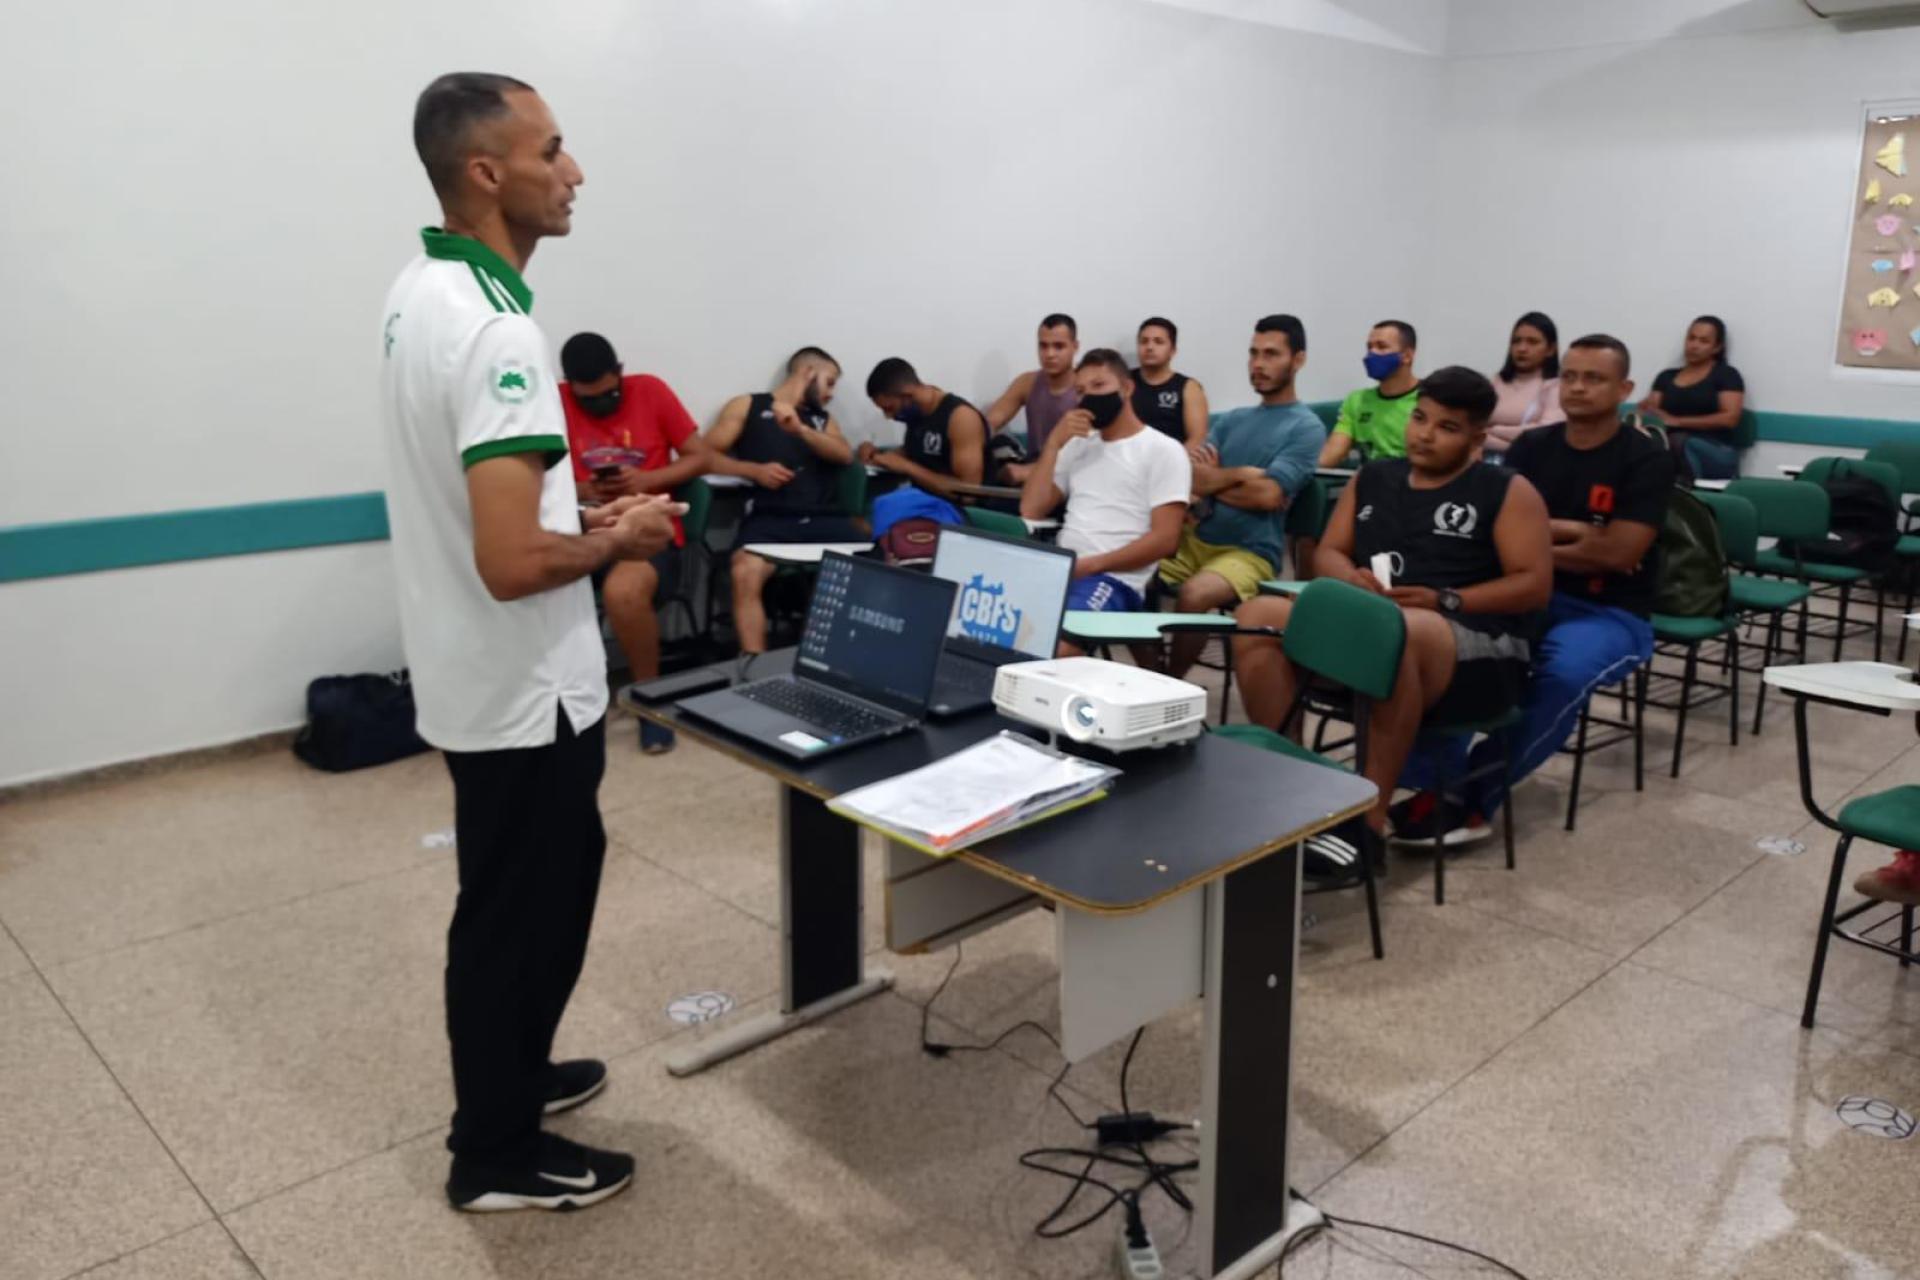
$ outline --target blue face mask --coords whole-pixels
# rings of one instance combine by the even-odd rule
[[[924,416],[916,404],[910,400],[904,402],[893,416],[895,420],[905,425],[910,425],[918,421]]]
[[[1379,353],[1369,352],[1364,358],[1365,369],[1369,377],[1376,381],[1382,381],[1389,377],[1401,367],[1403,357],[1401,353]]]

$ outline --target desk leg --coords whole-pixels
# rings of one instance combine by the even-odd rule
[[[1298,954],[1300,859],[1296,849],[1266,857],[1206,886],[1205,1001],[1200,1179],[1196,1204],[1203,1273],[1217,1280],[1248,1280],[1273,1266],[1290,1239],[1320,1221],[1316,1210],[1291,1198],[1288,1176],[1294,982]]]
[[[863,974],[863,886],[859,827],[829,812],[823,802],[791,787],[783,788],[780,833],[783,997],[780,1011],[753,1017],[691,1044],[666,1060],[670,1074],[688,1076],[777,1038],[892,986],[891,973]]]

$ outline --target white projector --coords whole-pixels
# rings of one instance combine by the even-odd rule
[[[1070,740],[1120,752],[1162,746],[1196,738],[1203,730],[1208,695],[1200,686],[1140,668],[1087,656],[1013,663],[999,668],[994,685],[994,704],[1003,715],[1066,735]]]

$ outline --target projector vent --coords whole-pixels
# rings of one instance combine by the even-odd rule
[[[1129,710],[1127,722],[1127,732],[1129,736],[1149,733],[1158,729],[1181,724],[1188,718],[1188,709],[1179,702],[1171,701],[1156,707],[1136,707]]]

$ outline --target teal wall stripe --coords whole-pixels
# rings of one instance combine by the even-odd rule
[[[372,493],[0,528],[0,583],[211,558],[383,540],[389,536],[383,494]],[[1891,441],[1920,442],[1920,422],[1757,411],[1754,415],[1759,441],[1860,449]],[[1338,400],[1308,404],[1330,427],[1338,411]]]
[[[370,493],[0,528],[0,583],[236,555],[384,540],[389,536],[383,493]]]

